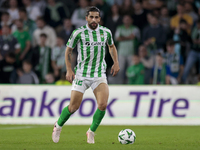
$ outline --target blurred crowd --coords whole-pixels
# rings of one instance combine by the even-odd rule
[[[110,69],[113,63],[108,50],[106,54],[108,84],[168,84],[200,84],[200,0],[0,0],[0,6],[0,83],[7,84],[7,83],[16,84],[47,84],[66,85],[71,84],[65,78],[66,71],[65,62],[65,52],[66,44],[74,29],[86,24],[85,15],[88,6],[97,6],[101,11],[101,20],[100,25],[105,26],[111,30],[118,52],[120,71],[116,77],[110,76]],[[76,65],[77,52],[76,47],[73,52],[72,67]]]

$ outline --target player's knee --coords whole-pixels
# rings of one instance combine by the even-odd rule
[[[107,104],[108,103],[100,103],[98,106],[99,110],[103,110],[102,111],[106,110]]]
[[[72,113],[76,112],[79,108],[79,106],[77,105],[73,105],[69,106],[69,112]]]

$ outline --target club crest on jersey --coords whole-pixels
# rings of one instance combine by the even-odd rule
[[[86,43],[85,41],[85,46],[104,46],[105,44],[105,42],[91,42],[87,41]]]

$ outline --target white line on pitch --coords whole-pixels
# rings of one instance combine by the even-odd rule
[[[34,126],[17,126],[15,127],[8,127],[0,128],[0,130],[8,130],[17,129],[21,129],[34,128]]]

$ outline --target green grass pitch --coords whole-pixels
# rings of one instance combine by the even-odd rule
[[[59,143],[53,143],[51,137],[53,126],[45,125],[0,125],[0,150],[200,150],[200,126],[104,126],[102,125],[97,129],[95,139],[95,144],[87,144],[86,139],[86,132],[90,126],[77,125],[75,126],[67,125],[63,127]],[[133,130],[136,134],[136,143],[129,145],[123,145],[118,142],[118,134],[121,129],[129,128]]]

